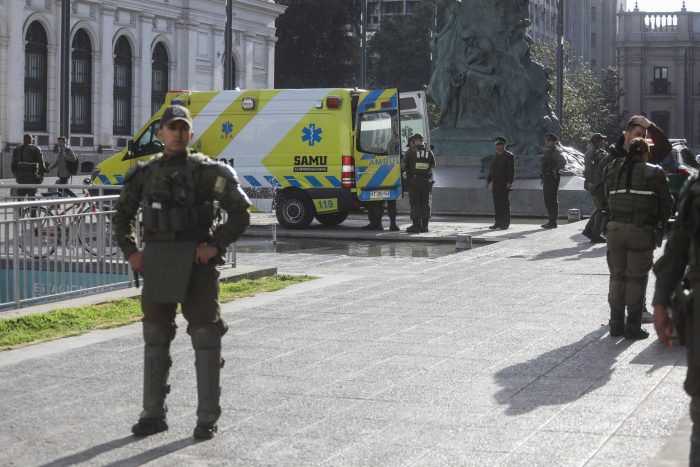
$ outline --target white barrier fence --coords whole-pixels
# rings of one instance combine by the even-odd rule
[[[20,199],[0,203],[0,310],[26,306],[133,286],[135,277],[117,244],[112,224],[117,195],[101,196],[90,196],[90,191],[103,189],[101,187],[77,185],[0,185],[0,190],[6,189],[47,188],[52,191],[41,193],[36,198]],[[226,264],[235,268],[236,259],[235,244],[226,253]],[[62,197],[61,189],[83,190],[83,197]],[[136,233],[141,232],[140,216],[136,217]],[[227,213],[221,212],[218,222],[225,222]],[[110,191],[122,188],[109,186]]]

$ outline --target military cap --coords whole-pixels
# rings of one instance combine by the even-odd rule
[[[497,136],[496,138],[495,136],[495,144],[507,144],[508,142],[506,138],[501,136]]]
[[[411,140],[418,139],[422,140],[424,139],[422,135],[418,133],[415,133],[411,138]]]
[[[161,119],[161,127],[167,126],[177,121],[182,121],[187,123],[190,128],[193,126],[192,121],[192,117],[188,109],[182,106],[174,105],[166,108]]]
[[[554,134],[550,132],[549,132],[545,134],[545,139],[548,140],[558,141],[558,137]]]
[[[599,133],[595,133],[591,135],[590,140],[592,142],[600,141],[601,140],[605,140],[606,138],[605,136]]]

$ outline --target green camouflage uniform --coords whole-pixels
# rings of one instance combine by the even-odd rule
[[[693,424],[691,439],[690,465],[700,465],[700,319],[695,318],[700,315],[700,178],[693,176],[686,183],[679,197],[677,215],[667,241],[664,252],[654,266],[656,285],[653,301],[653,305],[669,306],[673,292],[685,273],[692,284],[693,296],[692,295],[693,309],[689,316],[687,335],[687,372],[684,389],[691,398],[690,413]],[[676,313],[682,310],[672,310]]]
[[[547,210],[549,222],[555,224],[559,215],[558,189],[560,182],[560,171],[565,167],[566,161],[563,155],[558,149],[546,149],[541,157],[541,177],[543,185],[543,190],[545,206]]]
[[[495,225],[501,228],[506,229],[510,226],[511,214],[509,197],[510,189],[506,184],[512,184],[514,179],[514,154],[506,149],[504,152],[496,154],[491,164],[489,173],[487,177],[487,183],[492,184],[492,193],[495,211]]]
[[[610,333],[614,336],[624,335],[628,338],[634,338],[640,334],[648,274],[653,262],[653,251],[656,244],[657,226],[666,222],[671,217],[673,202],[664,171],[658,166],[642,162],[639,156],[627,158],[616,160],[605,169],[604,182],[610,218],[607,227],[607,259],[610,275],[608,300],[610,307]],[[625,307],[628,311],[625,323]]]
[[[239,187],[235,172],[229,167],[201,154],[185,154],[159,156],[132,168],[125,177],[123,190],[117,203],[113,222],[118,243],[126,258],[136,251],[134,218],[141,208],[144,246],[144,289],[142,294],[143,330],[145,344],[144,397],[141,420],[165,419],[165,397],[168,391],[167,381],[170,364],[169,346],[175,334],[175,320],[177,304],[181,304],[195,352],[198,389],[198,425],[213,427],[220,414],[219,399],[219,372],[221,365],[221,337],[228,328],[220,316],[217,264],[222,264],[226,248],[242,234],[249,224],[249,200]],[[205,264],[194,264],[196,246],[204,241],[218,247],[218,255]],[[213,230],[215,199],[228,216],[226,222]]]

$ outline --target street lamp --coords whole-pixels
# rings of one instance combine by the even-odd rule
[[[556,112],[563,129],[563,86],[564,76],[563,69],[564,51],[563,53],[564,45],[564,0],[558,0],[558,40],[557,63],[557,107]]]
[[[233,0],[226,0],[226,22],[224,38],[224,64],[223,62],[224,70],[224,82],[223,84],[224,90],[228,90],[233,89],[233,78],[232,53],[232,20]]]
[[[70,26],[71,6],[69,0],[63,0],[62,5],[60,55],[61,66],[60,67],[60,90],[59,94],[60,112],[60,135],[69,138],[70,124],[70,104],[69,100],[70,96],[70,62],[71,58],[70,41]]]
[[[367,0],[362,0],[361,27],[361,40],[360,63],[360,88],[365,90],[366,86],[366,51],[367,29]]]

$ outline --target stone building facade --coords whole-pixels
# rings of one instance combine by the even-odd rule
[[[621,85],[625,92],[621,103],[622,109],[630,114],[645,114],[662,128],[672,138],[685,138],[691,146],[698,147],[700,143],[700,44],[700,13],[688,12],[684,7],[681,11],[668,13],[643,12],[637,10],[619,14],[619,27],[617,39],[617,60],[622,81]]]
[[[71,4],[70,40],[71,46],[70,77],[71,145],[86,152],[121,146],[163,104],[165,92],[170,89],[222,89],[225,16],[226,0],[153,0],[146,2],[135,0],[73,0]],[[20,141],[24,132],[36,134],[39,146],[52,146],[59,134],[59,99],[61,68],[60,55],[60,32],[62,0],[0,0],[0,148],[6,148]],[[275,20],[286,9],[272,0],[235,0],[233,17],[235,85],[242,88],[274,88]]]

